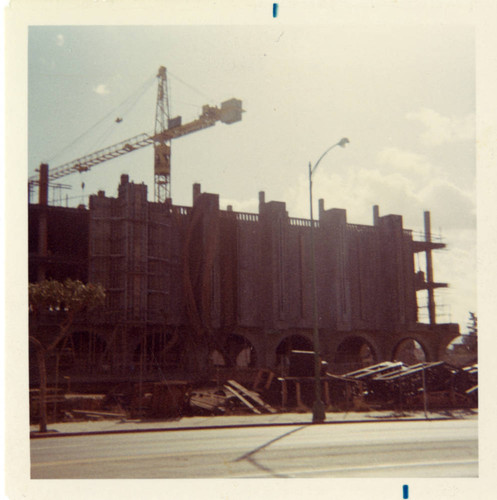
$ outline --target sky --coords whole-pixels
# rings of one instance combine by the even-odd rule
[[[440,233],[448,248],[434,253],[434,280],[451,284],[448,289],[436,291],[441,322],[457,322],[465,332],[470,310],[477,313],[476,286],[475,33],[471,24],[426,23],[418,24],[363,24],[218,26],[30,26],[28,33],[28,169],[31,176],[42,161],[53,167],[154,128],[158,67],[167,67],[171,116],[181,115],[184,123],[198,117],[204,104],[217,105],[233,97],[243,100],[243,121],[230,125],[222,124],[172,141],[171,193],[174,204],[192,206],[192,183],[200,183],[204,192],[219,193],[221,209],[231,204],[235,211],[258,212],[258,191],[265,191],[267,200],[285,201],[290,217],[309,217],[307,168],[331,145],[346,137],[351,141],[346,148],[334,148],[321,162],[314,178],[314,199],[324,198],[326,208],[345,208],[350,223],[372,224],[372,205],[380,205],[380,215],[402,214],[405,229],[423,230],[423,211],[430,210],[433,233]],[[88,204],[88,195],[104,190],[107,196],[116,196],[121,173],[128,173],[131,181],[148,184],[149,200],[153,199],[153,151],[150,147],[97,166],[85,174],[73,174],[57,181],[73,187],[63,192],[63,205]],[[424,268],[422,255],[415,265]]]

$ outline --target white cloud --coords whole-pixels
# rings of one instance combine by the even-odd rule
[[[93,90],[94,92],[100,95],[103,95],[111,93],[108,87],[107,84],[100,84],[93,88]]]
[[[425,127],[425,131],[420,136],[422,141],[428,145],[438,145],[460,141],[473,140],[475,136],[475,114],[469,114],[463,118],[455,117],[446,117],[435,111],[427,108],[422,108],[420,111],[408,113],[406,116],[408,120],[420,122]]]
[[[404,216],[406,228],[414,224],[416,228],[422,222],[422,209],[417,194],[416,188],[411,180],[402,172],[396,171],[387,173],[376,168],[350,168],[330,175],[323,171],[319,179],[319,183],[315,182],[314,196],[315,200],[321,198],[325,199],[325,208],[343,208],[347,210],[349,223],[372,224],[372,205],[379,205],[381,215],[392,213]],[[301,207],[308,207],[308,193],[303,189],[298,194]],[[307,216],[302,209],[303,216]],[[292,199],[291,195],[286,199]]]
[[[432,167],[427,158],[423,156],[412,152],[393,147],[383,149],[377,156],[377,159],[380,164],[389,165],[406,173],[411,173],[418,177],[421,176],[427,176],[432,172]]]
[[[432,212],[435,227],[460,231],[464,229],[474,230],[476,223],[476,205],[474,192],[457,186],[451,179],[434,178],[432,174],[421,175],[417,172],[436,172],[436,168],[423,157],[406,151],[392,150],[382,152],[387,166],[376,168],[351,168],[329,174],[323,171],[314,186],[314,199],[325,198],[326,208],[336,207],[347,209],[350,222],[370,224],[372,220],[372,205],[379,204],[381,216],[391,213],[403,215],[405,228],[421,229],[423,224],[423,212],[427,210]],[[292,212],[298,208],[298,212],[305,216],[308,199],[304,180],[300,190],[293,189],[288,192],[285,200],[295,200],[289,204]],[[403,162],[404,169],[397,165]]]
[[[377,155],[377,163],[380,169],[363,172],[359,184],[366,179],[368,184],[379,195],[379,199],[386,199],[390,205],[394,204],[399,207],[398,212],[411,215],[414,209],[420,212],[427,210],[433,211],[440,223],[447,228],[474,228],[476,223],[476,211],[475,194],[470,187],[456,185],[459,179],[439,174],[444,170],[430,161],[427,157],[408,151],[392,147],[384,149]]]
[[[64,35],[60,34],[57,34],[56,37],[56,42],[55,40],[56,45],[60,47],[64,45],[65,41]]]
[[[472,194],[463,190],[451,182],[440,179],[435,179],[419,192],[420,201],[437,213],[437,218],[444,227],[449,228],[476,228],[476,205]]]

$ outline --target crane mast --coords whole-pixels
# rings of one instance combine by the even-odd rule
[[[40,203],[47,203],[47,194],[48,182],[76,172],[85,172],[97,165],[153,144],[154,148],[154,201],[166,204],[171,198],[171,185],[170,181],[171,165],[171,140],[213,126],[218,121],[229,124],[242,120],[242,101],[234,98],[224,102],[219,107],[204,105],[202,109],[202,113],[197,119],[185,124],[181,123],[181,116],[170,118],[168,89],[166,68],[161,66],[157,74],[158,84],[154,134],[143,133],[69,162],[49,170],[48,164],[41,164],[38,175],[33,176],[28,179],[30,193],[33,186],[38,185]]]
[[[156,202],[164,203],[171,198],[170,180],[171,141],[163,137],[162,133],[168,128],[170,116],[169,101],[169,94],[167,84],[167,76],[165,67],[161,66],[157,75],[159,79],[157,96],[155,126],[154,131],[154,198]]]

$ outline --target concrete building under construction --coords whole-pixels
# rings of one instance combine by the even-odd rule
[[[127,175],[122,175],[116,199],[101,192],[90,197],[89,207],[67,208],[51,206],[44,202],[29,205],[29,281],[71,278],[102,284],[106,290],[106,308],[78,320],[60,352],[60,374],[88,380],[129,379],[139,371],[150,379],[188,376],[200,351],[208,355],[209,367],[277,368],[290,349],[312,350],[313,318],[310,233],[311,220],[290,217],[284,202],[266,201],[264,192],[259,193],[259,213],[244,213],[220,209],[218,194],[202,193],[200,185],[194,185],[192,207],[147,201],[147,186],[130,182]],[[348,224],[345,209],[327,209],[320,199],[318,220],[314,222],[318,307],[321,354],[332,372],[340,373],[378,361],[400,359],[404,348],[416,342],[429,362],[440,359],[446,347],[459,333],[458,324],[437,324],[433,289],[447,285],[434,282],[431,254],[446,245],[431,238],[430,214],[425,212],[425,234],[416,240],[411,230],[404,229],[401,215],[380,215],[378,206],[373,207],[373,225]],[[426,258],[425,272],[416,271],[415,256],[422,252]],[[429,320],[422,324],[419,313],[423,301],[427,301]],[[46,318],[44,328],[50,328],[50,318]]]

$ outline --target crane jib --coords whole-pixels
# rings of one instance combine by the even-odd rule
[[[75,172],[84,172],[96,165],[123,155],[135,150],[140,149],[154,143],[154,140],[150,134],[141,134],[121,142],[115,145],[106,148],[51,169],[48,179],[52,180],[57,179]],[[28,180],[32,184],[37,183],[37,177],[33,177]]]

